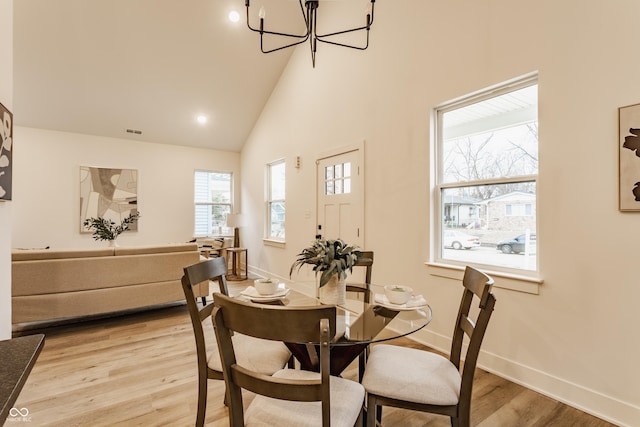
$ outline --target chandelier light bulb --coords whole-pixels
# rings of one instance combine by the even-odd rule
[[[266,11],[264,7],[265,6],[262,6],[259,11],[259,13],[258,15],[260,19],[264,19],[266,15]]]

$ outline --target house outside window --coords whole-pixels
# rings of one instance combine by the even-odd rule
[[[434,235],[437,236],[434,257],[435,261],[457,265],[470,264],[508,272],[537,272],[537,252],[536,248],[537,222],[536,213],[538,166],[538,95],[537,76],[529,76],[441,105],[435,109],[436,169],[434,223]],[[512,251],[507,253],[500,250],[506,241],[518,238],[525,244],[507,246]]]
[[[217,172],[196,170],[194,178],[194,189],[195,217],[194,236],[211,236],[230,235],[234,232],[226,225],[227,216],[233,211],[232,207],[233,193],[233,177],[232,173],[226,172]]]
[[[266,213],[266,238],[270,240],[285,241],[285,185],[286,181],[285,166],[285,160],[278,160],[267,165],[267,190]]]

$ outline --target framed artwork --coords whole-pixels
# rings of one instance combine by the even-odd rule
[[[619,210],[624,211],[640,211],[640,104],[637,104],[619,108]]]
[[[13,115],[5,106],[0,103],[0,201],[5,201],[12,200],[12,161]]]
[[[111,220],[119,224],[124,218],[138,211],[137,197],[138,172],[134,169],[121,169],[103,168],[80,166],[80,230],[84,233],[91,233],[83,225],[84,220],[88,218],[103,218]],[[136,231],[138,226],[137,221],[130,225],[130,230]]]

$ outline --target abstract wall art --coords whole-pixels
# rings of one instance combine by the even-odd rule
[[[80,166],[80,230],[84,233],[92,232],[85,228],[83,224],[85,219],[99,217],[111,220],[119,224],[123,219],[131,214],[138,212],[137,194],[138,174],[137,170],[131,169],[121,169],[103,168]],[[136,231],[138,226],[137,221],[130,225],[130,230]]]
[[[637,104],[619,108],[619,211],[640,211],[640,104]]]
[[[5,106],[0,103],[0,201],[5,201],[12,200],[12,163],[13,125],[13,115]]]

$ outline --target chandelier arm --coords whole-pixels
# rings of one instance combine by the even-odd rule
[[[301,35],[297,34],[284,33],[272,31],[265,30],[262,28],[254,28],[250,25],[249,12],[249,1],[246,1],[246,18],[247,26],[251,31],[256,32],[261,34],[266,34],[287,37],[303,39],[302,42],[306,41],[309,36],[309,31],[307,30],[306,34]],[[306,15],[302,4],[302,0],[299,0],[302,15],[305,22],[305,26],[308,28],[308,24]],[[285,47],[290,47],[300,43],[293,43]],[[268,52],[272,52],[276,50],[272,50]],[[266,54],[267,52],[262,51]]]
[[[305,39],[301,41],[305,41],[309,38],[309,34],[300,35],[294,34],[282,33],[264,30],[263,31],[257,30],[252,30],[262,34],[280,36],[294,38],[303,39]],[[294,43],[293,45],[297,44],[298,43]]]
[[[321,38],[344,34],[358,31],[365,30],[369,31],[374,21],[374,14],[375,0],[371,2],[372,5],[371,10],[371,14],[367,18],[367,25],[361,27],[330,33],[318,35],[318,34],[314,35],[318,38]]]
[[[347,30],[339,31],[331,33],[323,34],[316,34],[317,39],[318,38],[322,38],[334,36],[348,33],[360,31],[365,30],[369,31],[370,27],[371,26],[362,26],[364,27],[355,28]]]
[[[319,36],[315,39],[320,42],[338,46],[343,47],[359,50],[365,50],[368,48],[369,44],[369,33],[367,33],[366,45],[364,46],[354,46],[332,41],[319,38],[321,36]]]
[[[266,54],[274,52],[285,49],[289,47],[295,46],[299,44],[301,44],[307,41],[308,37],[307,35],[303,40],[297,41],[293,43],[276,48],[271,49],[265,51],[263,47],[262,36],[261,39],[261,52]]]

